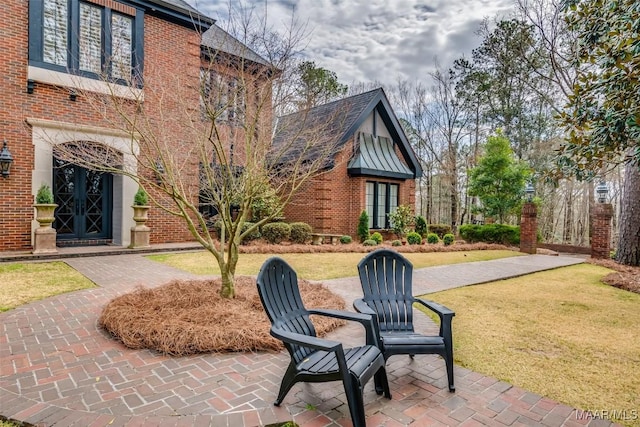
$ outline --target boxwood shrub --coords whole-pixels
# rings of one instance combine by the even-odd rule
[[[295,222],[290,224],[291,228],[290,235],[290,240],[294,243],[305,244],[311,240],[312,228],[309,224],[302,222]]]
[[[443,242],[445,246],[447,246],[451,245],[454,241],[455,239],[453,234],[449,233],[443,236]]]
[[[262,228],[262,234],[264,238],[268,243],[277,244],[289,239],[291,234],[291,228],[290,224],[281,222],[276,222],[265,224]]]
[[[368,239],[364,241],[361,243],[365,246],[376,246],[378,244],[375,240],[371,239]]]
[[[352,237],[348,235],[344,235],[340,237],[340,242],[343,244],[348,244],[352,242]]]
[[[422,243],[422,239],[421,235],[417,232],[411,232],[407,234],[407,242],[411,245],[419,245]]]
[[[460,236],[469,243],[480,242],[517,245],[520,241],[520,228],[516,226],[512,226],[501,224],[487,224],[483,225],[467,224],[460,226],[459,230]]]
[[[435,233],[429,233],[427,236],[427,242],[430,244],[435,244],[439,243],[439,239],[440,240],[437,234]]]

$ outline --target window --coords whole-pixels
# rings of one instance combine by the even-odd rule
[[[214,114],[217,121],[237,125],[241,125],[244,120],[246,105],[245,97],[246,92],[244,87],[237,78],[219,74],[207,69],[201,69],[201,89],[200,102],[203,118],[210,114]]]
[[[366,182],[366,209],[369,219],[369,228],[374,229],[386,229],[390,228],[388,214],[394,212],[398,206],[398,201],[399,185],[390,183],[378,182]]]
[[[144,18],[143,11],[119,2],[68,0],[29,0],[29,59],[30,65],[99,79],[103,75],[118,83],[141,82],[141,71],[143,60],[143,43]],[[111,7],[101,6],[105,3]]]

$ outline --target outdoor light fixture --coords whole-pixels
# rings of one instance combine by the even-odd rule
[[[165,170],[162,163],[160,159],[158,159],[155,164],[155,168],[156,182],[158,185],[162,185],[163,179],[163,175],[165,174]]]
[[[602,179],[601,178],[600,182],[596,188],[596,192],[598,196],[598,202],[601,203],[605,203],[607,198],[608,192],[608,188],[606,182]]]
[[[527,199],[528,202],[532,202],[535,191],[533,184],[532,184],[530,180],[526,185],[525,192]]]
[[[29,94],[33,94],[34,92],[35,85],[35,81],[31,79],[28,79],[27,82],[27,93]]]
[[[77,93],[74,89],[70,89],[69,94],[69,99],[73,102],[75,102],[77,99]]]
[[[10,174],[11,165],[14,160],[10,152],[7,147],[7,142],[8,141],[4,140],[3,147],[0,153],[0,172],[3,177],[7,179]]]

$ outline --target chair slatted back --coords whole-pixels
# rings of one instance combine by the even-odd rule
[[[293,332],[316,337],[316,331],[304,306],[299,291],[297,274],[284,260],[278,257],[270,257],[263,265],[257,277],[258,292],[263,305],[272,324],[276,327],[289,332]],[[284,343],[294,361],[298,363],[314,350],[293,344]]]
[[[358,269],[364,295],[364,300],[378,315],[378,320],[381,332],[390,331],[414,331],[412,305],[413,301],[412,290],[412,282],[413,266],[411,262],[395,251],[381,249],[370,253],[359,262]]]

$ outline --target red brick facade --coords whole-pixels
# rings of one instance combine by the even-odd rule
[[[537,209],[535,204],[528,202],[523,205],[521,219],[520,252],[531,254],[535,254],[537,251]]]
[[[36,78],[33,93],[27,93],[27,82],[30,71],[29,66],[29,13],[27,0],[6,0],[1,5],[3,44],[3,59],[0,63],[0,104],[1,140],[5,138],[14,160],[10,176],[0,181],[0,251],[31,249],[32,245],[32,228],[34,195],[42,180],[51,179],[45,168],[52,168],[52,159],[37,159],[33,123],[46,124],[51,122],[70,130],[84,126],[109,130],[109,124],[80,94],[75,101],[70,99],[70,88],[46,83]],[[185,80],[183,87],[192,92],[194,107],[198,105],[198,85],[200,62],[200,35],[192,26],[180,25],[146,12],[144,18],[144,52],[145,108],[151,111],[158,108],[153,86],[161,86],[178,74]],[[178,241],[183,241],[190,238],[182,220],[164,213],[158,209],[151,209],[149,224],[152,228],[151,243]],[[126,229],[132,213],[130,206],[133,197],[122,198],[119,208],[122,221],[121,229]],[[115,242],[119,239],[118,230],[113,229]],[[108,0],[108,4],[118,3]],[[178,130],[168,128],[169,132]]]
[[[592,226],[591,249],[591,258],[610,259],[611,233],[611,221],[613,214],[613,208],[611,204],[600,203],[595,205],[592,215]]]
[[[406,180],[360,176],[350,176],[347,169],[348,163],[353,154],[353,144],[346,144],[344,149],[336,158],[335,167],[314,179],[304,188],[299,191],[285,209],[284,214],[287,222],[294,222],[299,221],[308,223],[316,233],[349,235],[356,239],[358,220],[361,212],[366,209],[366,182],[372,180],[399,184],[399,196],[398,205],[407,204],[415,208],[415,180],[411,179]]]

